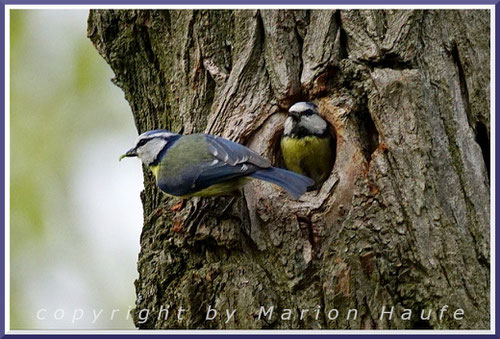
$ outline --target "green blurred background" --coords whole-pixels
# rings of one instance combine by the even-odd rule
[[[10,270],[10,329],[122,329],[133,328],[132,320],[125,317],[129,307],[133,307],[135,298],[133,282],[136,277],[136,268],[142,213],[139,193],[142,188],[142,175],[140,163],[133,160],[118,162],[118,157],[132,145],[137,134],[129,107],[120,89],[111,84],[113,73],[86,37],[87,10],[12,10],[10,17]],[[39,309],[47,309],[40,314],[43,320],[36,319]],[[97,314],[102,309],[98,320],[94,321],[93,309]],[[119,310],[111,321],[111,314],[113,309]]]

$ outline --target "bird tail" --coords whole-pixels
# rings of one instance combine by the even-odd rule
[[[306,192],[307,188],[316,182],[308,177],[286,170],[274,167],[269,168],[263,169],[255,172],[250,175],[251,177],[273,183],[283,188],[291,195],[296,199],[297,199]]]

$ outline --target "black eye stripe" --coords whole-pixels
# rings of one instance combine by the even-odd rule
[[[161,139],[165,141],[167,144],[169,141],[169,140],[165,138],[160,138],[158,137],[156,138],[153,137],[151,138],[142,139],[138,142],[136,147],[138,148],[145,145],[145,144],[154,139]]]
[[[315,112],[311,109],[307,109],[307,110],[303,112],[303,115],[309,116],[315,114]]]
[[[144,145],[151,139],[141,139],[138,143],[137,147],[139,147]]]

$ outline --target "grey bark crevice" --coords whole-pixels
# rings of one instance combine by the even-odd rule
[[[173,208],[178,200],[165,197],[156,187],[152,175],[144,168],[144,190],[141,194],[145,215],[138,261],[137,298],[134,319],[137,328],[267,328],[392,329],[415,328],[452,329],[489,329],[490,230],[489,163],[490,117],[489,10],[91,10],[88,22],[88,36],[115,73],[114,83],[123,89],[139,132],[161,128],[187,133],[209,132],[243,143],[282,167],[279,140],[288,106],[299,99],[315,101],[336,138],[335,164],[330,176],[317,191],[309,192],[296,202],[275,186],[257,181],[249,183],[239,198],[224,197],[188,200],[182,209]],[[392,320],[379,318],[383,305],[396,311]],[[211,321],[204,318],[209,306],[223,313]],[[259,315],[260,307],[275,306],[271,319]],[[227,324],[222,316],[226,308],[237,312]],[[436,313],[445,304],[450,309],[441,321]],[[464,320],[453,319],[454,309],[464,309]],[[161,306],[170,308],[169,318],[159,317]],[[349,308],[358,310],[356,319],[346,319]],[[421,310],[433,312],[430,320],[420,319]],[[414,314],[409,321],[400,317],[409,308]],[[291,319],[283,319],[281,315],[287,308],[293,312]],[[141,321],[141,309],[149,310],[148,320]],[[339,317],[329,320],[332,308],[339,310]],[[181,308],[185,309],[182,320],[176,317]],[[307,309],[306,316],[301,320],[299,311]]]

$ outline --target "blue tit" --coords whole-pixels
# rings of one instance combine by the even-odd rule
[[[252,179],[260,179],[280,186],[296,199],[306,192],[308,186],[315,184],[312,179],[283,169],[272,167],[269,161],[247,147],[220,137],[206,134],[197,134],[183,135],[170,132],[166,130],[152,130],[144,133],[137,138],[135,146],[124,154],[120,159],[127,157],[139,157],[145,166],[150,168],[154,175],[159,188],[168,195],[185,198],[197,196],[212,196],[229,194],[240,188]]]
[[[309,102],[298,102],[291,106],[289,110],[289,115],[284,124],[284,132],[280,144],[282,153],[286,168],[297,173],[307,176],[313,179],[316,187],[328,178],[333,166],[334,156],[334,143],[326,121],[320,116],[316,105]]]

